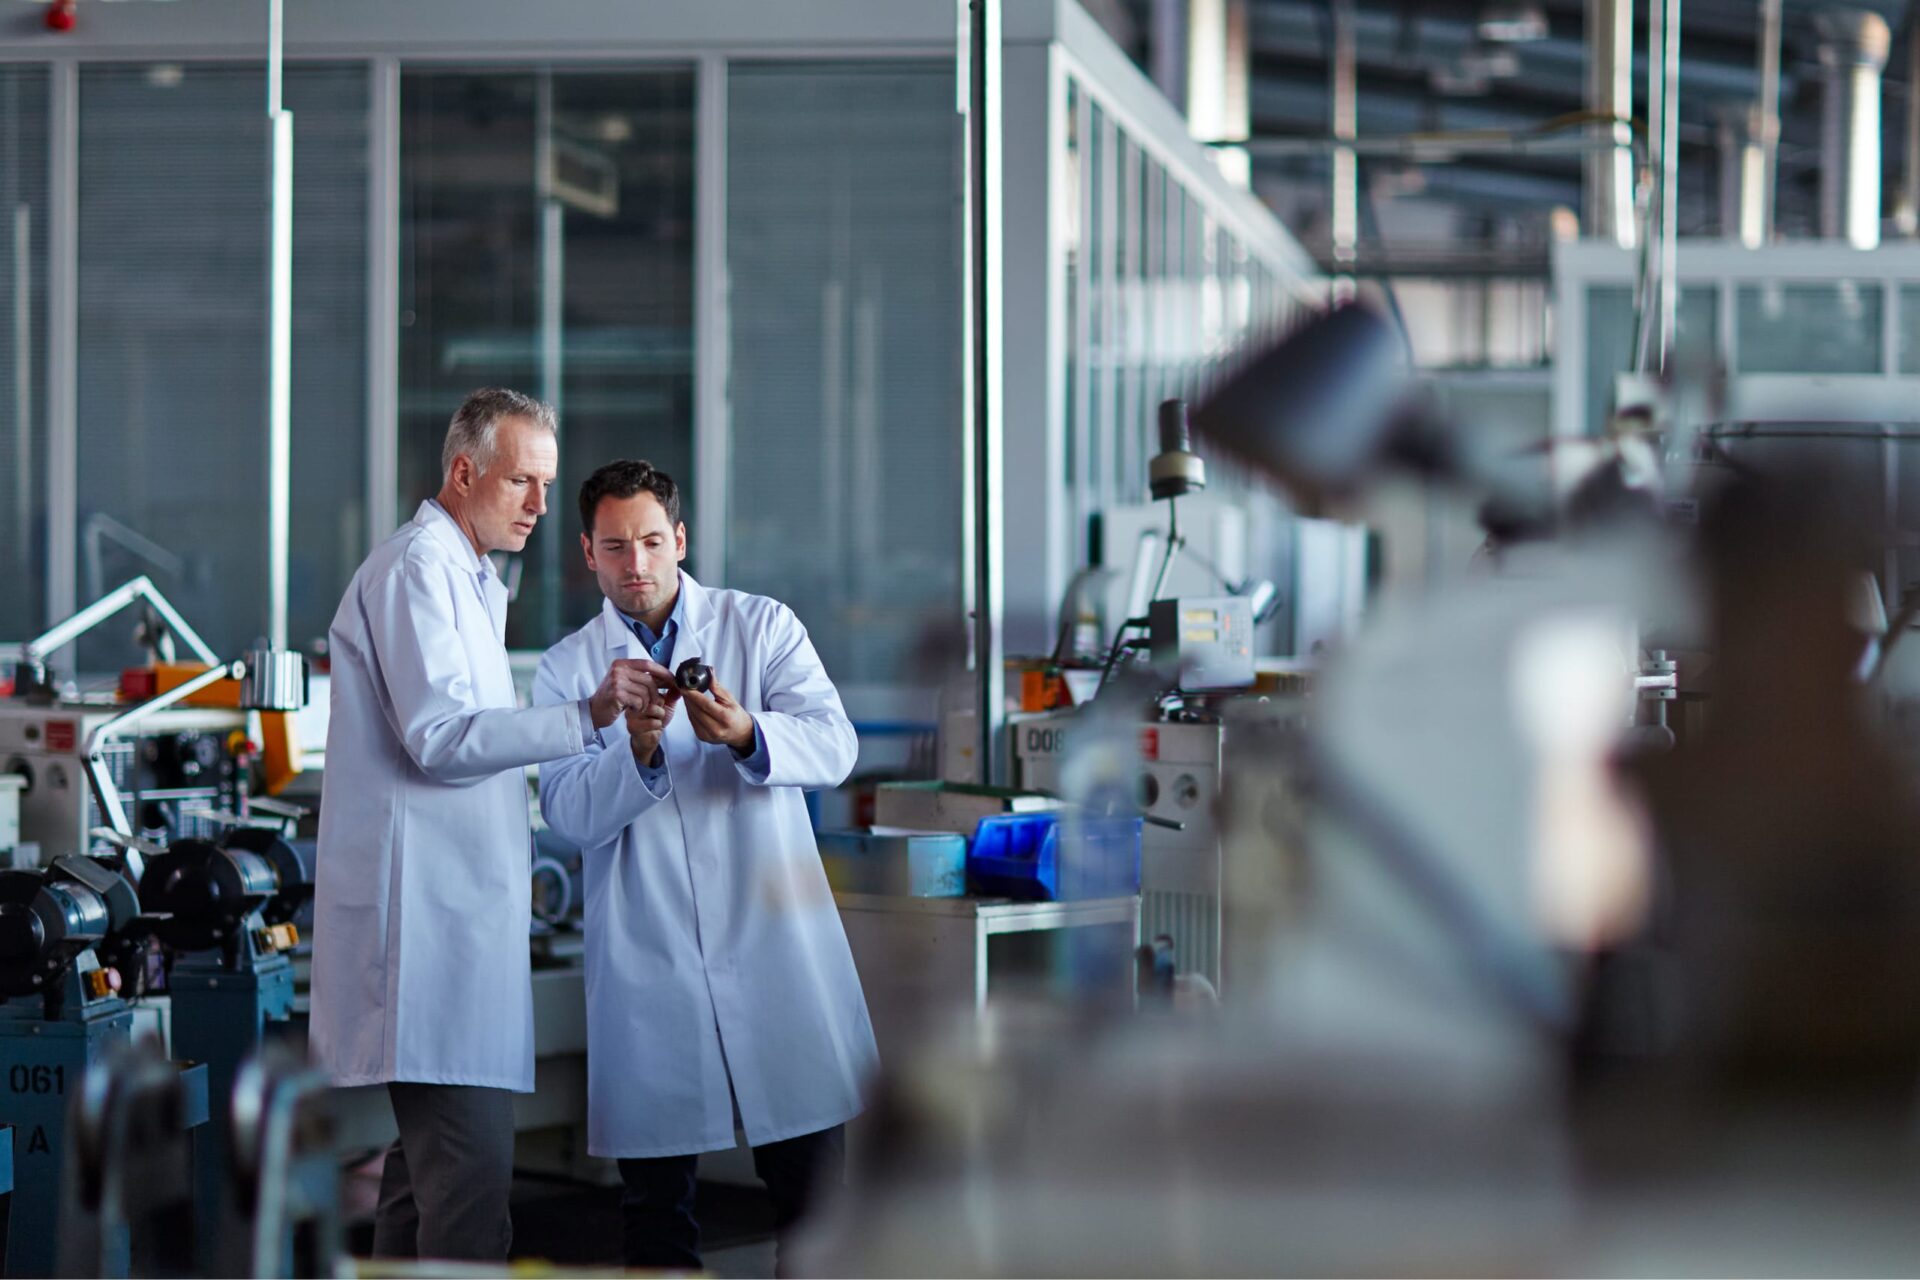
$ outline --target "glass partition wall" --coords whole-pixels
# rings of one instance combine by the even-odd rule
[[[166,62],[86,65],[78,74],[77,555],[76,600],[83,604],[137,574],[147,574],[222,653],[234,652],[260,635],[267,573],[265,527],[268,265],[266,78],[263,65]],[[323,636],[344,584],[364,551],[367,72],[354,64],[292,67],[284,91],[296,122],[292,504],[290,515],[289,638],[302,647]],[[106,627],[80,648],[83,667],[110,671],[135,657],[126,628]]]
[[[1909,421],[1920,378],[1920,247],[1892,242],[1873,252],[1871,275],[1862,268],[1867,259],[1848,246],[1822,242],[1784,242],[1755,252],[1717,242],[1682,240],[1678,253],[1679,304],[1675,351],[1683,362],[1725,371],[1726,387],[1718,411],[1723,418],[1752,420]],[[1555,246],[1554,429],[1563,436],[1596,435],[1606,431],[1619,375],[1631,369],[1633,281],[1638,262],[1632,254],[1594,244],[1572,243]]]
[[[693,423],[694,74],[690,68],[482,70],[436,68],[404,72],[401,81],[400,411],[398,469],[402,519],[440,484],[441,445],[452,410],[474,388],[497,384],[527,391],[555,404],[561,425],[560,466],[551,508],[518,561],[518,600],[509,614],[509,645],[542,649],[592,616],[601,598],[579,548],[580,521],[573,496],[592,469],[613,458],[644,458],[690,484]],[[700,547],[694,544],[690,564],[698,572]]]
[[[577,484],[604,460],[644,456],[680,480],[691,537],[689,570],[704,580],[781,597],[805,620],[857,717],[927,719],[921,646],[964,625],[965,478],[962,140],[950,5],[882,0],[829,15],[723,0],[666,15],[641,39],[610,10],[581,8],[562,48],[531,8],[504,0],[422,0],[376,24],[355,7],[307,7],[289,32],[286,95],[295,123],[291,640],[315,646],[359,560],[437,488],[445,422],[469,390],[502,383],[551,399],[560,411],[561,472],[551,513],[514,565],[510,644],[537,651],[592,617],[599,598],[578,549]],[[223,652],[253,643],[265,626],[267,160],[263,66],[252,37],[190,6],[103,6],[51,59],[39,37],[0,31],[0,233],[0,448],[8,455],[0,639],[15,640],[133,574],[149,573]],[[1004,124],[1008,150],[1041,147],[1045,208],[1005,207],[1009,241],[1041,232],[1044,251],[1006,264],[1008,320],[1043,314],[1050,329],[1028,352],[1043,381],[1007,386],[1008,578],[1056,603],[1067,565],[1085,562],[1089,517],[1144,490],[1157,400],[1201,389],[1236,345],[1297,307],[1298,248],[1247,192],[1233,193],[1126,56],[1068,5],[1022,10],[1008,41],[1010,77],[1044,48],[1045,93],[1010,92]],[[124,626],[82,651],[83,667],[110,671],[135,656]],[[1068,530],[1030,580],[1029,519]],[[1028,466],[1036,440],[1064,463]],[[444,52],[456,26],[468,53]]]
[[[914,57],[497,63],[289,59],[286,94],[295,119],[294,437],[289,637],[304,649],[321,642],[347,580],[366,552],[439,487],[441,439],[454,408],[475,387],[510,385],[554,402],[561,422],[561,469],[550,514],[506,574],[516,587],[508,643],[537,651],[589,619],[600,599],[578,548],[577,486],[597,464],[646,457],[681,482],[693,574],[785,599],[815,630],[834,675],[850,688],[904,679],[919,632],[960,612],[960,248],[953,63],[937,46]],[[127,62],[104,57],[64,69],[0,63],[0,449],[6,450],[0,639],[18,639],[135,574],[150,575],[222,652],[255,642],[264,626],[267,177],[264,64],[236,59]],[[50,513],[48,281],[60,249],[49,244],[50,169],[63,164],[77,221],[66,256],[73,278],[70,517]],[[80,650],[80,666],[105,673],[135,659],[130,627],[107,627]],[[702,331],[720,396],[699,404]],[[700,494],[718,492],[731,520],[702,522]],[[699,199],[701,164],[735,192]],[[701,253],[716,248],[721,269],[701,293]],[[50,118],[60,93],[73,103],[66,126]]]
[[[727,224],[731,328],[728,563],[730,584],[786,600],[807,623],[827,668],[880,684],[912,683],[924,631],[958,626],[962,553],[961,220],[955,184],[960,159],[951,62],[907,62],[890,65],[737,63],[729,71]]]

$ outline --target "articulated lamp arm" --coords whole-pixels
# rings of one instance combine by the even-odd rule
[[[20,654],[23,662],[36,663],[75,640],[136,601],[145,601],[158,612],[169,628],[201,661],[211,666],[219,666],[218,657],[144,574],[127,582],[41,635],[22,644]]]
[[[142,721],[225,679],[242,680],[247,674],[247,664],[238,661],[228,664],[215,664],[199,675],[101,724],[90,733],[84,746],[83,767],[108,827],[121,837],[131,837],[133,832],[121,802],[118,789],[105,765],[101,750],[106,742],[132,728]]]

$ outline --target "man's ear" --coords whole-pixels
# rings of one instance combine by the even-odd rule
[[[684,561],[687,555],[687,531],[684,522],[676,524],[676,561]]]
[[[448,478],[457,492],[464,494],[471,492],[475,473],[475,469],[470,456],[462,454],[455,457]]]

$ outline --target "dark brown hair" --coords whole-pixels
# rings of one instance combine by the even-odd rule
[[[597,507],[603,498],[627,499],[643,492],[651,493],[659,502],[665,512],[670,526],[678,526],[682,520],[679,488],[672,477],[643,460],[620,459],[603,465],[587,478],[580,489],[579,502],[584,531],[591,537]]]

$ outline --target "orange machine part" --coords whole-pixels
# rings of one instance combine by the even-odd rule
[[[185,699],[184,705],[238,709],[240,705],[240,686],[238,681],[226,678]],[[202,663],[160,663],[152,668],[154,679],[153,694],[166,692],[205,672],[208,668]],[[127,682],[123,673],[122,684],[124,690]]]

